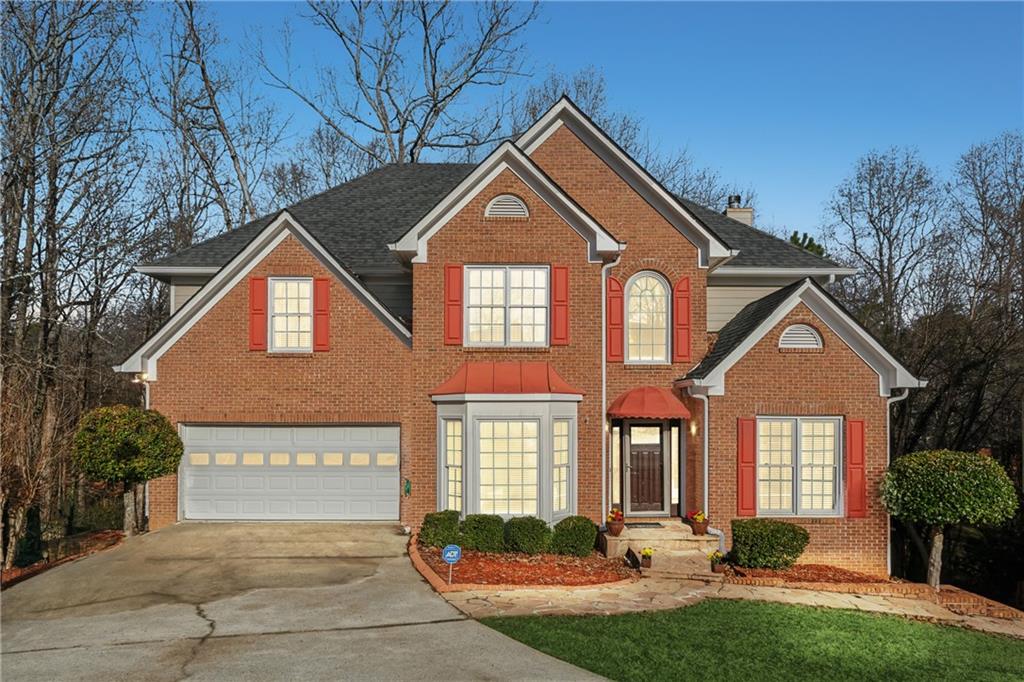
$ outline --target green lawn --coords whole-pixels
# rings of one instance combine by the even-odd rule
[[[1024,680],[1024,642],[956,628],[858,612],[745,601],[706,600],[694,606],[675,610],[612,616],[561,617],[557,616],[487,618],[481,622],[538,650],[615,680],[743,680],[747,682],[802,679],[830,682],[841,680]]]

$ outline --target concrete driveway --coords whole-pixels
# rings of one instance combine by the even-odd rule
[[[5,681],[28,680],[333,679],[589,679],[590,674],[536,651],[468,619],[432,592],[411,566],[405,552],[406,537],[390,524],[314,524],[190,523],[130,539],[124,545],[54,569],[2,592],[2,677]]]

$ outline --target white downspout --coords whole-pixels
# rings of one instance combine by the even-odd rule
[[[608,271],[620,262],[621,254],[613,260],[602,266],[601,271],[601,413],[600,421],[601,425],[601,519],[599,526],[604,526],[608,515],[607,501],[608,455],[607,450],[610,431],[607,420],[607,297],[606,292]]]
[[[709,405],[708,396],[701,394],[688,391],[691,396],[700,400],[703,404],[703,421],[702,425],[703,437],[702,457],[703,461],[703,508],[706,514],[709,514]],[[707,532],[718,537],[719,545],[719,551],[725,554],[725,541],[724,532],[720,529],[709,526]]]
[[[891,433],[890,426],[892,405],[907,398],[909,394],[909,388],[905,388],[901,396],[891,397],[887,399],[886,421],[886,437],[887,469],[891,462]],[[887,527],[887,570],[889,575],[892,576],[892,556],[891,533],[891,517],[887,516],[888,520]]]

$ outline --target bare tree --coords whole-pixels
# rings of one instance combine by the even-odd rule
[[[337,134],[333,129],[321,122],[309,136],[303,139],[290,150],[285,160],[272,164],[268,172],[269,197],[268,204],[272,207],[290,205],[310,196],[370,171],[377,166],[375,157],[366,154],[352,145],[343,137]]]
[[[522,73],[521,33],[536,16],[538,7],[504,0],[492,0],[471,5],[446,2],[309,2],[310,20],[338,40],[339,61],[316,67],[316,85],[298,81],[298,74],[289,67],[284,73],[272,67],[261,47],[256,54],[270,83],[291,92],[311,108],[336,135],[377,164],[417,162],[424,153],[480,148],[504,137],[504,118],[500,106],[464,108],[463,104],[474,91],[497,88]],[[287,60],[290,65],[290,37],[286,34],[283,41]]]

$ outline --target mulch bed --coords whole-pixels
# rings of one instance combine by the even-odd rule
[[[779,578],[786,582],[807,583],[855,583],[859,584],[876,583],[890,583],[894,581],[883,577],[861,573],[823,564],[798,564],[788,569],[774,569],[733,567],[732,572],[739,577],[762,578]]]
[[[595,553],[585,558],[550,554],[530,555],[518,553],[507,553],[495,554],[464,550],[460,561],[453,566],[453,582],[494,585],[559,585],[574,586],[607,583],[636,577],[637,573],[626,565],[621,558],[607,558]],[[428,547],[421,544],[418,548],[420,555],[427,565],[444,581],[448,580],[448,564],[441,559],[439,548]]]
[[[88,555],[120,544],[124,537],[123,531],[105,530],[88,533],[73,537],[75,546],[79,549],[74,553],[54,560],[37,562],[24,567],[17,567],[9,569],[3,569],[0,573],[0,583],[4,589],[60,565]]]

